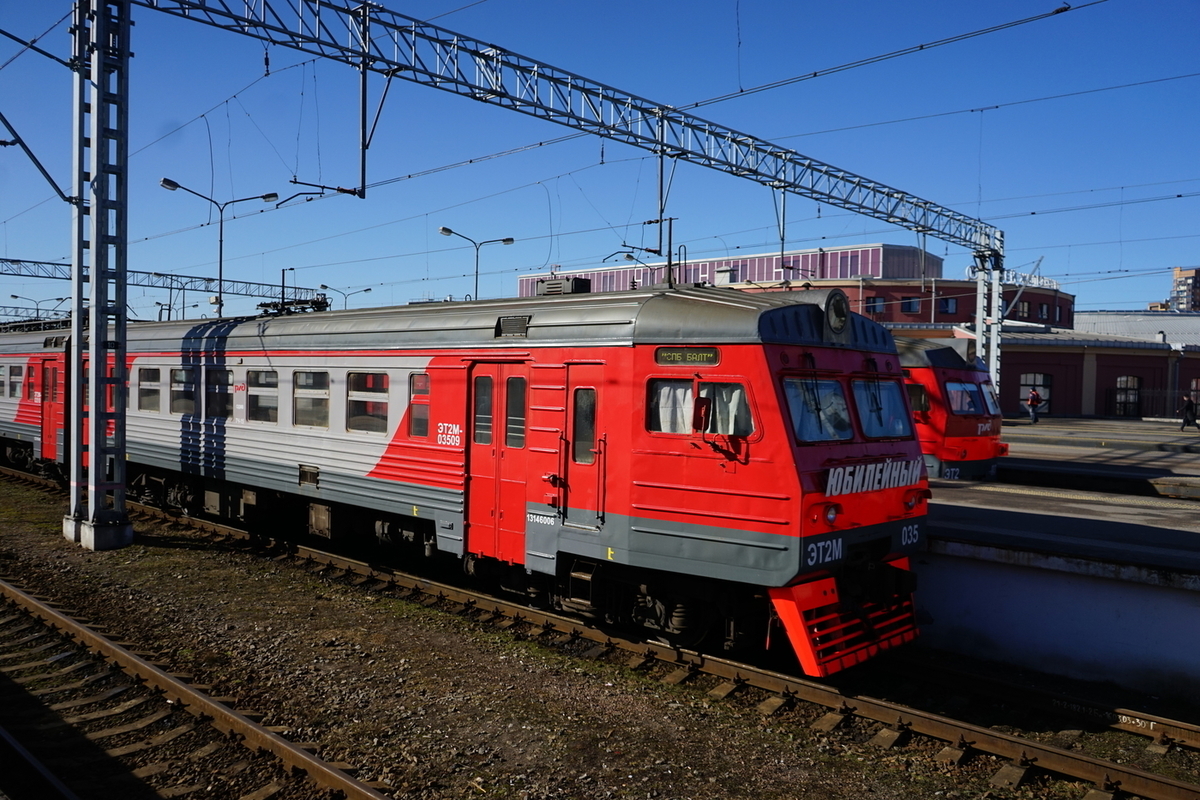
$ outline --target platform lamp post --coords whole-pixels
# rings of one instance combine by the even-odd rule
[[[334,291],[342,295],[344,300],[344,310],[348,309],[348,297],[360,293],[368,293],[372,291],[371,287],[366,288],[349,292],[346,292],[341,290],[324,284],[320,284],[319,289]]]
[[[32,298],[11,294],[11,298],[16,299],[26,300],[35,304],[35,321],[40,321],[40,304],[43,302],[55,302],[60,303],[70,298],[50,298],[38,301]]]
[[[479,291],[478,287],[479,279],[479,262],[480,258],[479,254],[480,248],[484,245],[492,243],[499,243],[505,245],[510,245],[514,243],[515,239],[511,237],[489,240],[478,242],[470,238],[447,227],[443,226],[439,228],[439,233],[446,236],[457,236],[464,239],[474,245],[475,251],[474,292],[472,296],[473,300],[479,300]]]
[[[186,187],[169,178],[160,179],[160,184],[163,188],[173,191],[180,189],[211,203],[218,209],[219,217],[218,277],[217,310],[217,318],[223,317],[223,237],[224,211],[227,206],[237,203],[253,200],[259,200],[270,203],[276,202],[279,198],[277,193],[270,193],[220,202]]]

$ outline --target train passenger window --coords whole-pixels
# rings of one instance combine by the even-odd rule
[[[685,434],[691,432],[694,402],[693,383],[691,379],[657,379],[649,381],[647,407],[647,429],[652,432]]]
[[[979,392],[980,387],[976,384],[954,381],[946,381],[946,394],[949,408],[952,413],[962,415],[977,415],[985,413],[983,399]]]
[[[409,381],[410,397],[409,420],[409,435],[415,437],[427,437],[429,428],[429,407],[430,384],[429,375],[425,373],[415,373],[410,375]]]
[[[232,370],[206,368],[205,373],[206,377],[205,406],[204,410],[206,418],[227,418],[231,416],[232,408],[232,395],[230,391],[232,384]]]
[[[869,380],[857,380],[852,382],[852,387],[861,430],[868,438],[887,438],[912,436],[911,420],[900,383],[893,381]]]
[[[190,367],[171,369],[170,396],[170,413],[175,414],[195,414],[195,381],[194,368]]]
[[[784,383],[785,395],[789,409],[796,438],[801,442],[817,442],[847,440],[853,438],[853,429],[851,425],[848,405],[842,385],[836,380],[809,378],[785,378]]]
[[[23,366],[11,366],[9,369],[9,378],[8,382],[9,390],[9,397],[20,399],[22,395],[23,371]]]
[[[161,411],[161,371],[157,368],[140,368],[138,372],[137,387],[137,410],[156,413]]]
[[[596,459],[596,437],[595,430],[596,390],[592,388],[578,388],[574,395],[572,415],[573,419],[571,444],[573,462],[580,464],[594,464]]]
[[[388,425],[388,393],[389,381],[387,373],[352,373],[347,376],[347,418],[346,425],[348,430],[382,433],[386,433]]]
[[[473,411],[473,422],[474,426],[473,441],[478,444],[491,444],[493,424],[492,419],[492,378],[488,376],[476,376],[474,382]]]
[[[329,373],[325,372],[297,371],[293,376],[294,401],[293,406],[293,424],[301,426],[329,428]]]
[[[505,446],[519,448],[524,447],[526,434],[526,379],[522,377],[508,377],[506,385],[506,413]]]
[[[0,397],[5,397],[7,394],[7,366],[0,365]]]
[[[247,419],[253,421],[266,422],[277,423],[279,402],[278,393],[278,373],[273,370],[248,370],[246,383],[247,387]]]

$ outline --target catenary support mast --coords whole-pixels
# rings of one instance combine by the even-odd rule
[[[125,408],[127,395],[126,334],[127,158],[129,37],[131,29],[129,0],[77,0],[72,31],[75,106],[73,176],[73,300],[68,388],[73,416],[69,434],[70,506],[64,521],[64,535],[91,550],[122,547],[133,540],[125,503],[126,445]]]

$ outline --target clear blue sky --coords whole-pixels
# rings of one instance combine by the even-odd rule
[[[1138,309],[1167,296],[1172,266],[1200,266],[1200,1],[1108,0],[1000,32],[703,107],[693,113],[995,224],[1006,232],[1007,266],[1056,278],[1087,309]],[[369,160],[368,199],[335,196],[281,208],[250,201],[227,208],[225,278],[276,284],[289,266],[288,283],[373,292],[349,297],[351,307],[405,303],[420,297],[460,297],[472,291],[474,249],[463,240],[436,234],[443,224],[479,241],[514,236],[515,245],[482,247],[482,297],[512,296],[521,273],[595,266],[623,245],[655,247],[657,229],[640,223],[657,215],[657,163],[648,152],[591,136],[492,159],[486,156],[561,137],[567,128],[415,84],[396,80],[383,107]],[[256,40],[138,7],[133,35],[129,267],[136,270],[216,275],[216,211],[204,200],[158,187],[164,175],[219,201],[276,192],[283,198],[307,188],[288,181],[353,186],[358,182],[357,72],[283,47],[270,47],[270,76],[264,76],[264,44]],[[664,104],[680,106],[1052,11],[1059,0],[794,3],[739,0],[676,2],[504,0],[386,1],[387,7]],[[778,251],[775,196],[755,183],[686,163],[673,167],[667,213],[674,218],[674,240],[694,258]],[[65,190],[70,191],[71,79],[65,68],[6,39],[0,41],[0,108]],[[70,212],[17,147],[0,148],[0,256],[62,262],[70,255]],[[787,203],[787,249],[879,242],[919,244],[915,233],[793,196]],[[69,0],[0,5],[0,28],[68,58]],[[0,297],[16,294],[43,300],[68,293],[68,283],[0,276]],[[927,248],[946,259],[945,276],[961,277],[971,253],[930,237]],[[130,287],[130,305],[137,318],[154,318],[165,291]],[[251,313],[257,300],[228,296],[226,313]],[[378,104],[384,81],[375,77],[370,96]],[[212,314],[206,303],[187,315]]]

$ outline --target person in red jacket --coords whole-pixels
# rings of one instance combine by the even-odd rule
[[[1038,420],[1038,408],[1042,401],[1040,395],[1035,388],[1031,388],[1026,402],[1028,406],[1029,415],[1032,424],[1037,424]]]

